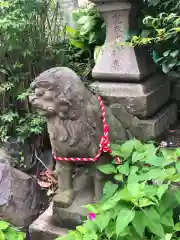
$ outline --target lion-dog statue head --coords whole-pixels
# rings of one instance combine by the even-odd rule
[[[97,154],[98,149],[98,145],[100,137],[103,133],[103,127],[99,105],[97,98],[86,88],[75,72],[68,68],[64,67],[57,67],[45,71],[38,76],[31,84],[31,89],[33,90],[33,94],[29,98],[31,104],[36,107],[39,113],[40,114],[46,117],[47,121],[48,130],[52,147],[54,153],[60,156],[71,157],[91,157]]]

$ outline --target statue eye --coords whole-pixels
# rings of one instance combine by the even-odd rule
[[[40,97],[41,96],[44,94],[44,90],[42,89],[36,88],[35,90],[35,94]]]

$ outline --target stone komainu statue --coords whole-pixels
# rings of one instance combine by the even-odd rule
[[[39,75],[31,84],[31,88],[33,92],[29,99],[31,104],[37,108],[39,113],[40,114],[46,117],[48,130],[53,154],[62,157],[94,157],[98,153],[100,138],[103,134],[103,124],[101,116],[101,112],[97,96],[87,89],[75,72],[68,68],[62,67],[57,67],[48,70]],[[75,164],[71,162],[61,161],[56,161],[56,174],[58,178],[58,190],[53,199],[56,209],[69,209],[75,199],[77,192],[73,185],[73,168]],[[112,107],[105,107],[107,120],[110,130],[109,137],[110,141],[123,141],[129,139],[129,133],[125,122],[121,121],[121,119],[117,119],[112,112]],[[101,196],[103,187],[103,177],[97,169],[93,177],[94,181],[94,201],[98,200]],[[96,164],[102,164],[105,160],[112,159],[103,155],[103,156],[99,158]],[[119,113],[126,112],[119,105]],[[92,163],[84,165],[93,165]],[[134,120],[133,115],[132,118]]]

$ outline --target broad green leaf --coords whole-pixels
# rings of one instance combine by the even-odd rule
[[[83,24],[88,23],[92,21],[93,17],[89,16],[82,16],[84,17],[80,17],[78,21],[78,24]]]
[[[159,222],[160,220],[160,216],[155,207],[153,206],[150,207],[144,210],[144,212],[147,218],[151,220],[152,221]]]
[[[132,222],[132,223],[134,227],[134,228],[138,234],[139,234],[142,239],[143,239],[145,229],[146,225],[144,219],[144,213],[141,211],[136,211],[135,214],[135,216]]]
[[[167,179],[171,180],[173,182],[180,182],[180,174],[178,173],[179,174],[172,175],[167,177]]]
[[[163,213],[160,217],[160,223],[163,225],[172,227],[174,225],[173,214],[173,209],[169,208],[171,209],[166,210],[168,211],[163,212]]]
[[[171,196],[173,196],[173,192],[169,191],[167,192],[165,192],[165,193],[162,197],[159,204],[159,211],[161,215],[167,210],[171,207],[173,206],[176,201],[177,200],[173,197]]]
[[[163,167],[166,161],[166,159],[164,157],[160,156],[153,155],[149,155],[145,160],[145,163],[149,164],[153,166],[159,167]]]
[[[124,230],[128,225],[133,220],[135,216],[135,211],[132,209],[125,208],[121,210],[120,211],[118,214],[116,221],[116,234],[118,237],[120,233],[124,231]]]
[[[178,161],[177,160],[177,155],[178,157],[176,150],[172,149],[174,150],[164,148],[160,150],[162,151],[161,152],[166,159],[167,159],[169,163],[174,162]]]
[[[127,141],[123,144],[121,146],[121,156],[124,157],[125,160],[131,155],[135,144],[135,140],[129,140]]]
[[[112,239],[111,238],[114,234],[115,230],[114,232],[115,226],[115,222],[112,220],[105,229],[105,233],[108,238],[108,239]]]
[[[161,198],[165,192],[167,190],[169,185],[167,184],[163,184],[159,186],[157,193],[158,198],[161,199]]]
[[[158,236],[163,238],[165,235],[164,230],[161,224],[157,222],[152,221],[147,218],[146,223],[147,221],[147,226],[151,232],[157,235]]]
[[[119,175],[115,175],[114,178],[116,181],[123,181],[123,175],[121,174],[117,174]]]
[[[179,204],[180,204],[180,189],[178,190],[174,193],[176,199]]]
[[[107,165],[102,165],[98,167],[99,171],[103,172],[105,174],[110,174],[117,173],[117,170],[115,166],[111,164],[105,164]]]
[[[150,143],[145,145],[145,150],[146,156],[151,155],[149,156],[154,156],[156,154],[157,150],[157,148],[153,145],[155,144]]]
[[[176,164],[176,168],[179,173],[180,173],[180,161],[177,161]]]
[[[6,240],[6,238],[3,232],[1,230],[0,232],[0,240]],[[8,240],[12,240],[14,239],[10,239]]]
[[[9,223],[4,221],[0,221],[0,230],[5,230],[9,227]]]
[[[95,222],[96,221],[91,221],[87,220],[83,225],[85,229],[89,232],[96,232],[98,228]]]
[[[70,39],[70,43],[74,46],[78,48],[83,49],[84,47],[84,43],[80,41],[75,41],[77,40]]]
[[[156,195],[157,194],[158,186],[152,185],[145,185],[144,190],[145,193],[147,197],[151,197]]]
[[[115,207],[120,199],[121,199],[121,196],[119,192],[117,193],[116,193],[111,197],[105,201],[103,201],[103,202],[100,206],[100,210],[103,211],[107,211],[107,210],[115,208]]]
[[[119,156],[120,158],[121,154],[121,148],[120,144],[111,144],[110,148],[111,148],[113,156]]]
[[[129,235],[131,236],[128,236],[124,239],[127,240],[140,240],[141,239],[139,235],[134,228],[133,224],[132,226],[131,224],[129,228],[130,234]]]
[[[128,237],[126,236],[131,235],[130,232],[130,231],[129,227],[127,227],[118,235],[121,237]]]
[[[144,148],[144,144],[140,141],[136,139],[132,140],[134,141],[134,149],[138,151],[145,149]]]
[[[155,179],[161,180],[159,179],[164,179],[167,175],[164,170],[163,172],[161,168],[156,168],[154,169],[150,169],[149,172],[145,173],[146,174],[142,174],[138,177],[143,181],[152,180],[157,180]]]
[[[132,174],[134,175],[129,175],[128,180],[128,184],[133,183],[135,183],[136,181],[136,183],[140,181],[141,180],[141,176],[136,174]]]
[[[144,159],[146,155],[145,153],[141,153],[137,151],[135,152],[133,152],[132,157],[132,163],[134,163],[138,161],[140,161]]]
[[[127,176],[129,173],[129,164],[127,160],[124,164],[117,167],[119,173],[123,174]]]
[[[131,202],[133,200],[133,196],[132,195],[129,191],[127,187],[124,187],[121,191],[117,193],[117,194],[119,198],[119,200],[123,200],[129,202]]]
[[[104,212],[103,214],[96,216],[95,221],[96,225],[97,225],[101,232],[107,227],[111,219],[111,212],[107,211],[108,212]]]
[[[111,183],[113,182],[106,182],[104,186],[103,193],[104,197],[103,195],[103,199],[108,199],[113,196],[117,189],[118,189],[118,185],[116,184]]]
[[[173,234],[166,234],[164,240],[171,240],[173,236]]]
[[[138,170],[139,168],[136,166],[131,166],[130,169],[130,175],[134,175]]]
[[[98,236],[95,232],[93,233],[87,233],[87,234],[82,237],[84,238],[79,239],[75,238],[74,240],[82,240],[80,239],[84,240],[88,239],[89,240],[98,240]],[[69,239],[68,238],[68,240],[69,240]]]
[[[146,207],[151,205],[155,205],[156,204],[147,198],[143,198],[139,200],[138,206],[142,208],[142,207]]]
[[[18,234],[17,230],[13,229],[14,228],[9,228],[7,232],[6,230],[6,238],[9,240],[17,239],[17,234]]]
[[[130,194],[136,199],[138,199],[144,196],[144,194],[141,184],[137,183],[128,183],[127,186],[127,188]]]
[[[25,240],[26,238],[26,234],[22,232],[18,232],[16,238],[14,239],[19,240]]]
[[[176,231],[180,231],[180,222],[179,222],[175,224],[174,229]]]
[[[79,231],[82,235],[86,233],[86,229],[82,226],[78,226],[76,227],[77,231]]]
[[[74,37],[76,34],[76,29],[73,28],[69,26],[66,26],[66,31],[70,37]]]
[[[175,50],[171,52],[170,55],[171,56],[174,58],[179,54],[179,50]]]
[[[176,172],[176,169],[173,167],[168,167],[170,168],[166,168],[166,173],[169,175],[173,175],[174,176]]]

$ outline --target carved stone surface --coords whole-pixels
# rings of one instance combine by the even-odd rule
[[[141,83],[120,83],[96,82],[91,85],[91,87],[97,89],[98,93],[102,96],[107,99],[110,104],[117,103],[127,108],[128,112],[140,118],[146,118],[151,116],[167,102],[170,96],[170,83],[167,77],[163,75],[158,75],[154,77],[151,77]]]
[[[146,120],[139,120],[139,122],[136,121],[136,125],[129,127],[129,129],[137,138],[141,140],[145,140],[154,139],[159,136],[165,131],[169,128],[170,125],[176,122],[177,118],[177,105],[173,103],[174,104],[169,104],[169,105],[165,107],[154,116],[153,117]],[[113,114],[119,119],[123,118],[122,117],[122,112],[119,108],[118,106],[114,105],[112,107]]]
[[[82,223],[87,217],[88,212],[86,208],[82,207],[93,202],[94,195],[93,192],[93,180],[92,176],[89,176],[88,173],[87,169],[83,169],[79,175],[74,178],[73,185],[73,189],[76,189],[77,194],[71,206],[67,207],[69,208],[59,209],[54,203],[53,207],[53,219],[55,223],[62,227],[66,227],[69,229],[73,229],[78,225],[82,224]]]
[[[139,124],[140,125],[133,129],[129,129],[135,134],[136,137],[141,139],[144,140],[153,139],[160,135],[169,128],[171,124],[175,123],[177,119],[177,105],[175,104],[171,104],[165,107],[153,117],[149,119],[145,120],[140,120]]]
[[[92,73],[94,78],[100,80],[115,80],[121,82],[138,82],[149,75],[153,72],[155,72],[155,66],[151,58],[147,49],[141,47],[135,48],[125,45],[126,37],[128,30],[132,28],[136,28],[134,19],[138,2],[135,7],[128,2],[119,2],[117,3],[110,3],[102,4],[97,6],[100,12],[101,11],[105,21],[107,29],[106,34],[106,40],[104,45],[101,50],[95,66]]]
[[[51,143],[53,153],[57,156],[64,157],[95,157],[98,152],[99,148],[100,137],[103,135],[103,123],[101,117],[101,111],[97,97],[90,92],[84,85],[74,71],[67,68],[60,67],[58,68],[53,68],[42,73],[32,82],[31,87],[34,92],[30,97],[30,102],[39,110],[39,114],[46,116],[47,120],[47,125]],[[58,190],[53,199],[57,213],[61,219],[59,221],[63,220],[63,216],[60,212],[64,213],[64,209],[69,210],[68,208],[72,209],[72,212],[69,211],[69,219],[71,219],[72,213],[75,209],[73,204],[77,205],[76,200],[77,193],[73,186],[73,181],[72,176],[74,165],[72,162],[57,161],[56,166],[56,176],[58,176]],[[130,135],[123,122],[118,121],[116,117],[112,113],[110,108],[106,107],[106,115],[110,130],[110,140],[117,141],[115,140],[123,141],[128,139]],[[98,170],[94,174],[94,188],[93,192],[94,200],[98,200],[101,196],[103,188],[104,178]],[[97,164],[101,164],[105,161],[109,161],[109,155],[106,159],[104,156],[97,161]]]
[[[180,77],[176,79],[177,80],[173,82],[172,87],[172,98],[176,100],[180,101]]]
[[[53,240],[58,237],[66,235],[68,230],[66,229],[61,228],[58,226],[56,226],[52,220],[52,216],[53,212],[52,208],[52,204],[50,204],[49,208],[43,213],[30,225],[29,229],[31,237],[32,240]]]
[[[30,176],[16,169],[11,167],[9,163],[10,162],[9,155],[5,154],[7,153],[1,147],[0,152],[0,217],[5,220],[16,226],[21,227],[28,227],[37,216],[40,210],[40,204],[39,193],[38,188],[34,179]]]

